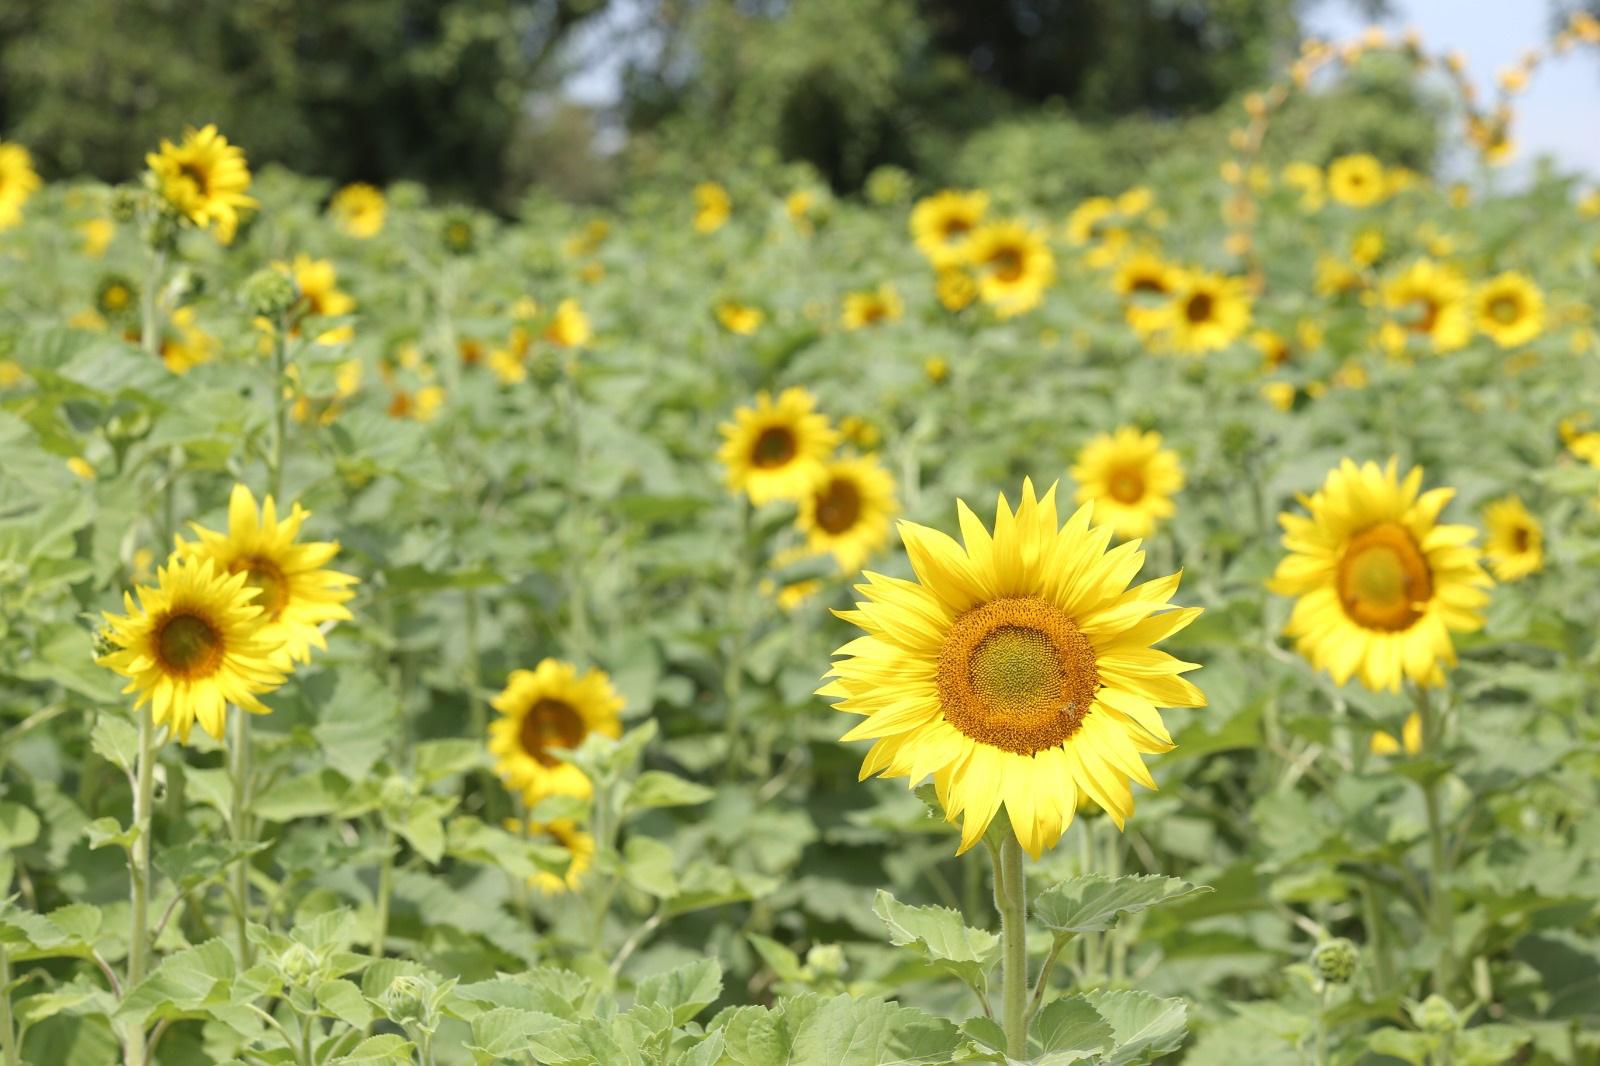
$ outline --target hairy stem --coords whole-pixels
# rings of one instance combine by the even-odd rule
[[[232,781],[231,825],[234,842],[241,852],[250,841],[248,818],[251,788],[251,738],[247,711],[234,707],[230,753],[230,774]],[[234,866],[234,894],[237,946],[241,969],[251,965],[251,950],[247,931],[249,916],[249,882],[250,858],[241,855]]]
[[[1027,1050],[1028,962],[1026,939],[1026,892],[1022,850],[1013,830],[1007,825],[997,858],[995,872],[996,904],[1001,920],[1002,958],[1002,1027],[1006,1037],[1008,1056],[1014,1059],[1024,1059]]]
[[[130,888],[130,932],[125,989],[130,991],[145,977],[148,955],[151,813],[154,785],[154,725],[149,709],[139,712],[138,749],[134,780],[133,823],[134,838],[129,856]]]

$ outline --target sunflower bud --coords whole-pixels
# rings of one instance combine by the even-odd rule
[[[109,203],[110,216],[117,223],[130,223],[135,220],[144,200],[143,191],[131,186],[118,186],[112,190]]]
[[[910,174],[900,167],[889,165],[876,167],[867,177],[865,187],[867,198],[876,205],[885,206],[900,203],[908,199],[912,191],[912,180]]]
[[[842,975],[847,965],[842,948],[837,944],[814,944],[806,954],[805,967],[815,975],[834,977]]]
[[[430,1002],[435,991],[433,984],[422,976],[402,975],[393,979],[383,994],[380,1001],[389,1019],[398,1025],[413,1025],[426,1030],[436,1026],[437,1020]]]
[[[241,291],[242,298],[253,313],[270,319],[275,318],[289,310],[299,298],[299,292],[293,279],[284,273],[271,269],[261,269],[246,279]]]
[[[297,943],[290,946],[278,960],[278,967],[287,983],[294,984],[305,983],[320,967],[321,961],[315,952],[303,945]]]
[[[448,212],[444,219],[440,233],[440,240],[448,253],[462,256],[469,255],[474,251],[476,243],[476,233],[472,215],[464,209],[455,209]]]
[[[1423,1031],[1433,1033],[1450,1033],[1459,1030],[1459,1018],[1455,1010],[1448,1001],[1438,994],[1432,994],[1420,1003],[1413,1005],[1411,1011],[1414,1023]]]
[[[1311,965],[1321,980],[1328,984],[1344,984],[1350,981],[1354,973],[1359,957],[1357,947],[1347,938],[1333,938],[1318,944],[1311,953]]]

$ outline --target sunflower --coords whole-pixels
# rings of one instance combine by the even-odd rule
[[[561,347],[582,347],[593,339],[593,331],[589,318],[575,299],[567,298],[560,301],[552,318],[544,333],[545,340]]]
[[[1282,178],[1285,185],[1299,190],[1300,194],[1299,206],[1303,211],[1312,212],[1320,210],[1325,205],[1324,178],[1322,169],[1314,164],[1303,162],[1292,162],[1283,169]]]
[[[1116,203],[1109,197],[1095,196],[1081,202],[1070,212],[1065,225],[1065,233],[1069,242],[1079,246],[1088,244],[1102,237],[1102,224],[1117,213]]]
[[[1437,354],[1452,351],[1465,345],[1471,337],[1471,326],[1466,309],[1467,283],[1458,271],[1449,266],[1424,258],[1411,263],[1403,272],[1384,283],[1381,296],[1392,317],[1388,325],[1388,347],[1393,351],[1403,346],[1409,337],[1425,339]]]
[[[262,640],[274,650],[273,663],[288,671],[294,662],[309,662],[311,646],[325,650],[324,625],[352,618],[344,604],[353,596],[354,576],[322,568],[338,553],[338,542],[295,542],[308,513],[296,503],[287,517],[279,521],[272,496],[265,497],[258,512],[255,497],[246,486],[236,483],[230,496],[226,534],[191,523],[199,542],[178,541],[178,554],[212,562],[222,572],[243,576],[248,586],[257,592],[256,604],[262,609]]]
[[[533,670],[513,670],[504,689],[491,703],[501,716],[490,724],[489,752],[496,758],[496,769],[509,788],[520,792],[530,806],[542,798],[558,795],[588,798],[593,785],[581,770],[551,753],[556,750],[574,750],[592,733],[614,738],[621,734],[619,713],[623,704],[606,673],[593,668],[580,675],[573,664],[547,657]]]
[[[910,230],[919,251],[937,267],[953,266],[963,261],[970,236],[981,222],[989,204],[989,193],[980,190],[967,192],[943,190],[934,195],[921,199],[913,207],[909,221]]]
[[[1369,742],[1369,749],[1373,755],[1386,756],[1403,752],[1413,756],[1419,753],[1422,747],[1422,723],[1420,714],[1414,710],[1407,717],[1402,726],[1401,735],[1398,739],[1387,731],[1379,731],[1373,734]]]
[[[875,457],[869,456],[838,459],[826,465],[816,485],[799,500],[797,524],[807,537],[809,547],[816,553],[831,552],[843,572],[853,572],[887,542],[891,515],[897,510],[893,478]]]
[[[359,239],[371,238],[381,231],[385,223],[387,205],[383,192],[368,183],[353,183],[340,188],[329,202],[328,213],[333,220],[346,234]]]
[[[198,129],[186,129],[181,145],[163,138],[159,151],[147,154],[146,161],[160,194],[180,214],[201,228],[214,228],[218,240],[224,244],[231,243],[239,223],[241,210],[256,207],[256,201],[247,194],[251,179],[243,151],[221,135],[214,124]]]
[[[1112,277],[1112,288],[1126,302],[1125,317],[1130,326],[1140,333],[1146,333],[1158,328],[1162,319],[1162,305],[1181,280],[1182,271],[1158,255],[1147,252],[1138,252],[1124,260]]]
[[[798,499],[808,492],[822,476],[824,465],[839,439],[825,415],[815,412],[815,398],[807,389],[796,386],[785,389],[774,402],[766,390],[759,393],[754,407],[738,408],[732,421],[719,427],[725,441],[718,452],[730,489],[746,492],[752,504],[759,505],[778,499]]]
[[[945,267],[938,270],[935,277],[935,295],[942,307],[952,313],[958,313],[972,304],[978,295],[977,283],[970,273],[959,267]]]
[[[96,288],[95,301],[96,311],[108,318],[119,318],[131,312],[137,303],[138,293],[136,285],[129,279],[121,274],[111,273],[102,276]]]
[[[1498,581],[1511,582],[1523,579],[1543,568],[1543,531],[1540,522],[1530,513],[1517,495],[1512,494],[1487,505],[1484,511],[1486,531],[1485,557]]]
[[[31,155],[25,147],[17,144],[0,141],[0,229],[8,228],[20,221],[22,208],[26,201],[41,184],[40,178],[34,169]]]
[[[263,635],[262,609],[244,574],[228,574],[209,560],[176,556],[158,571],[156,587],[139,587],[137,606],[132,594],[124,593],[125,616],[106,615],[106,637],[115,649],[96,661],[130,680],[123,692],[138,693],[135,709],[149,703],[153,720],[186,742],[196,719],[212,737],[222,737],[228,703],[260,715],[270,711],[257,697],[283,683],[283,670],[273,660],[274,643]]]
[[[1187,354],[1200,354],[1225,347],[1236,339],[1249,327],[1251,320],[1251,303],[1243,280],[1201,270],[1185,270],[1181,275],[1158,321],[1161,327],[1168,335],[1175,350]]]
[[[1473,296],[1473,305],[1478,328],[1502,348],[1515,348],[1539,336],[1544,327],[1545,301],[1539,288],[1525,276],[1516,272],[1505,272],[1480,285]]]
[[[569,864],[563,877],[547,872],[540,872],[529,878],[528,885],[544,895],[555,895],[577,890],[584,875],[592,864],[596,844],[592,835],[579,829],[571,819],[556,819],[543,823],[530,823],[524,830],[524,823],[511,819],[506,825],[512,832],[523,833],[537,841],[545,837],[568,852]]]
[[[1054,486],[1039,501],[1027,480],[1016,513],[1001,496],[992,534],[963,502],[958,507],[965,548],[941,532],[908,522],[899,526],[917,581],[868,574],[858,590],[865,599],[841,616],[867,632],[839,650],[821,695],[841,698],[837,709],[865,717],[843,739],[872,739],[860,775],[905,776],[914,784],[931,773],[948,820],[963,819],[960,852],[981,838],[1003,803],[1019,842],[1034,858],[1059,839],[1086,793],[1121,826],[1134,807],[1129,779],[1155,787],[1140,755],[1168,751],[1173,745],[1156,706],[1203,706],[1202,692],[1179,675],[1195,667],[1151,646],[1192,622],[1200,610],[1174,608],[1169,601],[1180,580],[1177,574],[1128,588],[1145,559],[1133,542],[1107,552],[1111,530],[1090,525],[1091,505],[1085,505],[1060,527]]]
[[[1314,495],[1301,499],[1311,515],[1283,514],[1284,544],[1290,554],[1281,561],[1268,587],[1280,594],[1298,597],[1286,629],[1301,653],[1341,685],[1357,674],[1370,690],[1397,690],[1406,677],[1420,685],[1442,684],[1441,666],[1456,662],[1451,634],[1478,630],[1483,624],[1480,608],[1487,602],[1489,578],[1481,568],[1471,526],[1437,524],[1438,515],[1455,491],[1441,487],[1421,494],[1422,468],[1413,468],[1402,481],[1392,458],[1386,467],[1344,459]]]
[[[337,269],[329,259],[312,259],[309,255],[302,253],[296,255],[292,263],[276,262],[274,268],[292,277],[300,296],[300,309],[309,316],[335,317],[350,314],[356,306],[354,299],[337,287]]]
[[[1004,317],[1030,310],[1040,303],[1044,291],[1054,280],[1055,268],[1054,256],[1042,235],[1015,221],[988,224],[974,232],[969,244],[969,261],[975,273],[980,298]]]
[[[1162,447],[1162,436],[1156,432],[1143,432],[1132,426],[1121,427],[1112,434],[1102,434],[1089,441],[1080,452],[1070,474],[1078,484],[1076,503],[1094,503],[1097,518],[1123,540],[1150,536],[1158,521],[1175,513],[1171,497],[1183,487],[1184,475],[1175,452]]]
[[[847,330],[853,331],[901,318],[903,313],[903,303],[896,289],[887,282],[873,290],[864,290],[850,293],[845,296],[841,316],[841,324]]]
[[[748,336],[757,331],[765,320],[765,313],[761,308],[724,300],[714,307],[715,317],[721,326],[729,332],[742,336]]]
[[[176,309],[170,316],[170,325],[175,328],[175,333],[163,332],[159,346],[159,355],[169,370],[174,374],[183,375],[196,366],[212,361],[221,345],[216,337],[198,325],[196,312],[191,305]]]
[[[1387,188],[1382,164],[1370,154],[1363,153],[1343,156],[1330,162],[1327,173],[1327,190],[1334,200],[1345,205],[1360,208],[1371,206],[1384,198]]]
[[[693,226],[697,233],[708,234],[721,228],[728,220],[731,214],[731,200],[724,186],[714,182],[704,182],[695,186],[693,193],[696,206],[696,213],[693,220]]]

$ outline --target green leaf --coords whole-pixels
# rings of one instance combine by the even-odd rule
[[[144,1025],[159,1020],[228,1004],[227,984],[236,971],[233,955],[223,940],[218,938],[168,956],[141,982],[128,992],[114,1017]]]
[[[33,810],[23,805],[8,801],[0,801],[0,849],[12,849],[26,846],[36,841],[40,830],[40,820]]]
[[[1091,1057],[1112,1047],[1116,1042],[1113,1027],[1087,999],[1074,996],[1053,1001],[1041,1008],[1033,1023],[1033,1035],[1046,1057],[1038,1061],[1063,1065]]]
[[[419,742],[413,752],[413,771],[423,784],[433,784],[449,777],[461,774],[483,765],[485,748],[481,742],[458,739],[443,739]]]
[[[635,1003],[665,1006],[670,1010],[674,1025],[684,1025],[716,1000],[722,991],[722,974],[719,962],[715,959],[701,959],[681,967],[644,979],[639,983],[635,995]]]
[[[1157,875],[1130,875],[1115,877],[1099,874],[1090,874],[1061,881],[1042,891],[1035,899],[1032,914],[1045,926],[1059,933],[1101,932],[1111,929],[1122,914],[1135,913],[1168,901],[1211,890],[1179,879]]]
[[[138,728],[125,718],[118,715],[103,713],[97,716],[90,737],[91,747],[98,754],[127,773],[131,772],[138,750]]]
[[[768,966],[781,981],[801,981],[804,977],[801,960],[793,950],[773,939],[754,933],[746,933],[746,938]]]
[[[873,910],[888,928],[891,942],[898,946],[913,945],[926,959],[955,974],[970,985],[983,988],[986,973],[999,956],[999,938],[991,933],[966,926],[960,914],[952,909],[936,906],[916,906],[900,903],[891,893],[880,889],[875,896]]]
[[[508,1059],[520,1059],[526,1056],[535,1038],[568,1024],[561,1019],[545,1013],[509,1007],[499,1007],[479,1014],[472,1022],[472,1037],[467,1049],[486,1055],[482,1062],[499,1062]]]
[[[84,834],[91,848],[95,849],[107,846],[117,846],[129,852],[138,836],[138,829],[134,827],[124,827],[113,817],[103,817],[94,820],[84,827]]]
[[[409,1040],[394,1034],[385,1034],[365,1039],[347,1054],[328,1060],[327,1066],[380,1066],[384,1064],[404,1064],[408,1066],[415,1061],[413,1054],[415,1047]]]
[[[1441,1041],[1438,1035],[1391,1028],[1375,1030],[1367,1036],[1367,1049],[1372,1052],[1397,1058],[1413,1066],[1427,1066],[1433,1052],[1439,1049]]]
[[[347,668],[340,669],[337,684],[328,700],[317,709],[321,719],[311,731],[323,749],[328,764],[353,782],[365,777],[386,751],[391,739],[391,725],[399,711],[399,705],[391,689],[369,670]]]
[[[660,841],[645,836],[633,836],[628,839],[623,848],[623,875],[630,885],[656,898],[667,899],[679,893],[678,881],[675,875],[676,859],[671,848]]]
[[[323,1012],[338,1018],[354,1028],[363,1029],[376,1017],[374,1010],[353,982],[342,979],[333,979],[320,982],[315,990],[316,1003]]]
[[[1177,1050],[1187,1033],[1186,1005],[1182,999],[1157,997],[1143,992],[1127,990],[1095,992],[1085,998],[1111,1027],[1116,1045],[1102,1060],[1101,1066],[1132,1066],[1151,1062],[1155,1057]]]
[[[515,877],[528,879],[542,872],[564,877],[570,864],[570,853],[558,845],[538,843],[519,834],[488,825],[474,817],[463,815],[450,819],[446,835],[446,852],[453,857],[498,867]]]
[[[632,784],[623,803],[623,812],[625,816],[645,810],[658,808],[695,805],[707,802],[715,796],[714,790],[667,772],[659,771],[644,771]]]

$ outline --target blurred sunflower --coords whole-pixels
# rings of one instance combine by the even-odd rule
[[[1313,164],[1305,162],[1292,162],[1285,167],[1282,173],[1283,183],[1287,186],[1296,189],[1300,192],[1299,206],[1303,211],[1312,212],[1320,210],[1326,202],[1324,176],[1321,168]]]
[[[575,299],[568,298],[560,301],[553,316],[544,333],[544,339],[560,347],[580,347],[589,343],[594,335],[589,319]]]
[[[75,227],[83,239],[83,252],[86,257],[98,259],[102,257],[114,238],[116,231],[116,224],[109,218],[96,218],[82,222]]]
[[[1030,310],[1040,303],[1044,290],[1053,282],[1055,274],[1054,256],[1043,236],[1019,222],[1010,221],[985,225],[975,231],[970,240],[968,259],[975,273],[979,297],[1003,317]]]
[[[1097,435],[1082,448],[1070,473],[1078,486],[1075,497],[1077,504],[1094,503],[1096,519],[1110,526],[1120,540],[1149,537],[1159,519],[1169,518],[1175,510],[1171,497],[1183,488],[1184,475],[1176,453],[1162,447],[1162,436],[1155,431],[1141,432],[1137,427],[1123,426],[1113,433]]]
[[[903,303],[896,289],[890,283],[884,283],[876,289],[864,290],[848,293],[844,298],[840,324],[847,330],[854,331],[901,318],[903,313]]]
[[[1542,526],[1515,493],[1489,503],[1483,512],[1486,531],[1485,556],[1497,580],[1503,582],[1518,581],[1542,569],[1544,559]]]
[[[273,662],[288,671],[294,662],[309,662],[311,646],[326,650],[323,626],[352,618],[345,605],[352,597],[356,577],[324,568],[340,550],[337,542],[295,542],[308,513],[296,502],[288,516],[279,521],[272,496],[265,497],[258,511],[255,497],[246,486],[237,483],[230,494],[227,533],[218,532],[191,522],[199,542],[177,541],[177,554],[212,562],[220,572],[244,575],[248,587],[257,591],[256,603],[262,610],[260,638],[274,649]]]
[[[337,287],[337,270],[330,259],[314,259],[303,253],[296,255],[292,263],[276,262],[273,267],[293,278],[300,297],[299,308],[306,314],[321,317],[335,317],[349,314],[355,309],[356,301]]]
[[[30,152],[22,145],[0,141],[0,229],[8,228],[20,221],[22,207],[42,182],[34,169]]]
[[[108,319],[118,319],[131,313],[138,301],[138,290],[134,283],[122,274],[110,273],[102,276],[96,288],[94,304],[96,311]]]
[[[1148,252],[1137,252],[1123,261],[1112,276],[1112,288],[1125,302],[1125,320],[1138,332],[1147,333],[1160,327],[1165,301],[1181,281],[1182,271],[1158,255]]]
[[[720,325],[726,330],[737,335],[746,336],[754,333],[764,322],[765,314],[760,308],[729,301],[724,301],[717,304],[714,309],[715,316]]]
[[[385,223],[387,206],[384,194],[375,186],[365,183],[353,183],[340,188],[329,201],[328,214],[339,228],[349,235],[362,240],[378,235]]]
[[[968,240],[983,218],[989,203],[989,193],[980,190],[967,192],[944,190],[920,200],[912,208],[909,224],[917,249],[937,267],[956,265],[963,260]]]
[[[1186,354],[1201,354],[1228,346],[1249,327],[1251,320],[1251,303],[1243,280],[1201,270],[1187,270],[1182,272],[1167,304],[1161,309],[1159,323],[1176,351]]]
[[[1339,157],[1330,163],[1327,172],[1327,190],[1333,199],[1348,206],[1363,208],[1378,203],[1386,196],[1387,185],[1382,164],[1371,154],[1361,153]]]
[[[1129,779],[1155,787],[1140,755],[1167,751],[1173,746],[1157,706],[1204,706],[1203,694],[1180,675],[1195,667],[1151,646],[1188,625],[1201,611],[1171,605],[1178,574],[1129,588],[1145,557],[1130,543],[1108,552],[1110,529],[1090,526],[1090,505],[1059,526],[1054,487],[1039,501],[1027,480],[1016,512],[1000,497],[993,534],[962,502],[958,506],[965,547],[934,529],[903,521],[899,526],[917,581],[868,573],[856,609],[839,614],[867,633],[840,649],[820,695],[840,698],[837,709],[864,717],[842,740],[873,739],[860,775],[905,776],[914,784],[930,774],[949,821],[962,820],[960,852],[979,841],[1003,804],[1020,844],[1034,858],[1060,838],[1086,793],[1121,826],[1134,809]]]
[[[577,890],[584,875],[592,864],[596,844],[592,835],[579,829],[571,819],[556,819],[543,823],[532,823],[527,826],[526,834],[535,839],[547,836],[569,854],[569,865],[563,877],[547,872],[540,872],[529,879],[530,886],[544,895],[554,895]],[[514,832],[523,832],[521,823],[514,821],[509,824]]]
[[[831,552],[843,572],[858,571],[865,560],[887,542],[890,520],[896,510],[893,478],[875,457],[869,456],[838,459],[826,465],[816,485],[799,500],[797,523],[813,552]]]
[[[1065,234],[1068,241],[1074,245],[1086,245],[1101,238],[1104,223],[1117,213],[1116,202],[1106,196],[1095,196],[1081,202],[1070,212],[1065,224]]]
[[[1465,345],[1471,337],[1471,325],[1466,309],[1467,283],[1460,273],[1452,267],[1424,258],[1414,262],[1398,275],[1385,282],[1382,289],[1383,302],[1391,313],[1391,320],[1386,325],[1385,345],[1393,352],[1403,347],[1408,337],[1424,338],[1438,354],[1453,351]]]
[[[138,587],[138,605],[132,594],[124,593],[125,616],[105,614],[107,638],[116,649],[95,660],[130,680],[123,692],[138,693],[135,709],[149,703],[154,724],[167,726],[180,740],[187,741],[196,719],[211,737],[222,737],[229,703],[260,715],[270,711],[257,697],[283,683],[283,671],[273,660],[274,643],[262,637],[261,607],[252,602],[256,595],[243,574],[228,574],[206,559],[176,557],[158,571],[156,587]]]
[[[1369,749],[1372,754],[1382,756],[1397,754],[1403,751],[1407,755],[1417,755],[1422,749],[1422,723],[1420,714],[1413,710],[1403,722],[1400,739],[1386,731],[1375,732],[1369,742]]]
[[[1543,331],[1545,306],[1543,294],[1537,286],[1525,276],[1516,272],[1504,272],[1479,286],[1473,296],[1473,305],[1479,330],[1490,337],[1500,348],[1514,348],[1533,340]]]
[[[163,138],[159,151],[147,154],[146,161],[158,192],[181,215],[202,229],[214,228],[217,239],[224,244],[232,243],[242,211],[254,208],[257,202],[247,194],[251,179],[243,151],[220,134],[213,123],[200,129],[188,128],[180,145]]]
[[[733,421],[719,427],[724,440],[717,457],[726,469],[727,484],[735,491],[744,491],[755,506],[779,499],[797,499],[809,492],[822,476],[824,465],[839,439],[826,416],[815,411],[815,397],[805,388],[795,386],[785,389],[774,402],[765,389],[757,395],[755,406],[736,409]]]
[[[1301,499],[1311,515],[1280,514],[1288,555],[1280,563],[1268,587],[1279,594],[1298,597],[1285,632],[1294,639],[1301,654],[1341,685],[1357,674],[1369,690],[1398,690],[1405,677],[1420,685],[1442,684],[1441,664],[1455,663],[1451,634],[1478,630],[1490,580],[1480,566],[1471,526],[1437,524],[1438,515],[1455,491],[1441,487],[1421,494],[1422,468],[1413,468],[1401,481],[1395,459],[1382,469],[1373,461],[1360,465],[1345,458],[1313,496]]]
[[[576,749],[590,733],[615,738],[621,734],[620,713],[623,703],[605,672],[592,668],[580,675],[573,664],[547,657],[533,670],[512,671],[505,689],[490,703],[501,716],[490,724],[488,750],[496,759],[496,770],[511,789],[519,791],[530,806],[546,796],[561,795],[588,798],[593,788],[585,773],[551,752]]]
[[[722,227],[728,220],[731,215],[731,198],[723,186],[715,182],[704,182],[695,186],[693,193],[696,209],[692,225],[697,233],[708,234],[714,232]]]
[[[182,375],[197,366],[212,361],[221,345],[216,337],[198,325],[196,312],[192,306],[183,306],[174,311],[168,320],[175,332],[164,330],[159,343],[159,356],[172,373]]]

